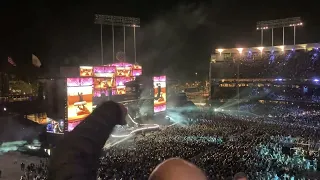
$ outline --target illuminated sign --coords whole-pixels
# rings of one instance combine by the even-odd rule
[[[109,66],[98,66],[93,68],[94,76],[95,77],[114,77],[115,71],[115,67]]]
[[[99,89],[101,90],[97,89],[94,91],[94,97],[96,97],[109,96],[109,93],[107,89]],[[112,95],[116,95],[117,94],[117,90],[116,89],[112,89]],[[93,104],[96,105],[96,103]]]
[[[116,89],[116,93],[117,95],[121,95],[126,94],[126,90],[125,86],[123,87],[119,87]]]
[[[133,80],[133,78],[129,77],[116,77],[116,87],[123,86],[125,85],[125,83]]]
[[[92,112],[92,105],[93,91],[92,87],[93,83],[93,78],[67,78],[67,106],[68,131],[70,131],[83,120]]]
[[[160,76],[156,77],[153,77],[153,81],[156,82],[166,82],[166,76]]]
[[[166,76],[158,76],[153,78],[154,92],[154,111],[155,113],[165,111],[166,109]]]
[[[91,66],[80,66],[80,77],[92,77],[93,75],[93,67]]]
[[[121,67],[132,67],[133,65],[129,63],[122,62],[120,63],[115,63],[110,65],[110,66]]]
[[[113,78],[94,78],[94,89],[108,89],[106,88],[111,87],[115,86],[113,84]]]
[[[138,65],[134,64],[136,65],[133,65],[133,69],[142,69],[142,66]]]
[[[131,68],[129,67],[117,67],[116,72],[116,76],[123,76],[128,77],[132,74],[130,74],[131,72]]]
[[[132,75],[136,77],[136,76],[140,76],[142,73],[142,69],[133,69]]]

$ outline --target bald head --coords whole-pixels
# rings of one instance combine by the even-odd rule
[[[204,173],[198,167],[193,164],[182,159],[176,158],[172,158],[163,162],[157,166],[151,174],[149,178],[149,180],[207,180],[207,179]]]

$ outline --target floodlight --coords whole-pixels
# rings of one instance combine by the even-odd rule
[[[284,46],[280,46],[281,51],[284,51]]]
[[[217,49],[217,50],[221,56],[221,53],[225,50],[221,49]]]
[[[217,49],[218,52],[221,53],[223,52],[223,49]]]
[[[261,54],[262,52],[264,48],[265,47],[259,47],[256,49],[260,50]]]
[[[237,48],[238,52],[241,54],[242,54],[243,48]]]

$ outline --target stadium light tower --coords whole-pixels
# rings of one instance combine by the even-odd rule
[[[283,39],[283,46],[285,42],[284,43],[285,31],[284,33],[285,27],[293,27],[294,33],[294,44],[295,46],[296,36],[296,26],[301,26],[303,25],[302,21],[300,17],[292,17],[294,18],[276,19],[277,20],[261,21],[257,22],[257,30],[261,30],[261,46],[263,46],[263,31],[269,29],[271,29],[272,33],[272,46],[274,46],[273,41],[273,29],[278,28],[282,28],[283,30],[283,35],[282,33]]]
[[[211,100],[212,96],[211,98],[212,92],[211,94],[212,89],[212,85],[211,81],[212,75],[211,76],[212,70],[212,64],[216,62],[216,55],[211,55],[211,57],[209,65],[209,94],[210,92],[209,96],[209,100]]]
[[[238,107],[238,111],[237,109],[238,113],[238,119],[239,117],[239,113],[240,107],[239,102],[240,104],[240,88],[239,90],[240,86],[239,88],[240,84],[239,81],[240,75],[239,77],[240,72],[239,69],[240,69],[239,67],[242,55],[243,49],[244,48],[237,48],[238,52],[239,52],[240,56],[239,60],[237,64],[237,91],[238,101],[237,103]]]
[[[100,28],[101,32],[101,60],[102,66],[104,61],[103,52],[103,38],[102,40],[103,34],[103,25],[111,25],[112,27],[112,35],[113,55],[113,63],[115,59],[115,47],[114,26],[123,26],[124,32],[124,56],[126,56],[125,54],[126,48],[126,42],[125,33],[126,27],[133,27],[134,33],[134,52],[135,56],[134,59],[136,64],[136,32],[135,34],[136,27],[140,27],[140,19],[138,18],[130,17],[116,16],[108,15],[104,15],[96,14],[94,23],[97,24],[98,24],[102,27]],[[125,61],[125,57],[124,58]]]

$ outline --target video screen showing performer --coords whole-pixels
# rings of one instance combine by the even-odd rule
[[[155,95],[154,104],[154,110],[155,114],[157,112],[165,111],[166,109],[166,77],[164,76],[158,76],[160,77],[155,77],[153,78],[154,82],[154,97]]]
[[[93,96],[92,89],[92,78],[68,78],[70,83],[68,85],[67,90],[68,104],[67,102],[68,110],[68,130],[70,131],[84,119],[92,112],[92,100]]]

